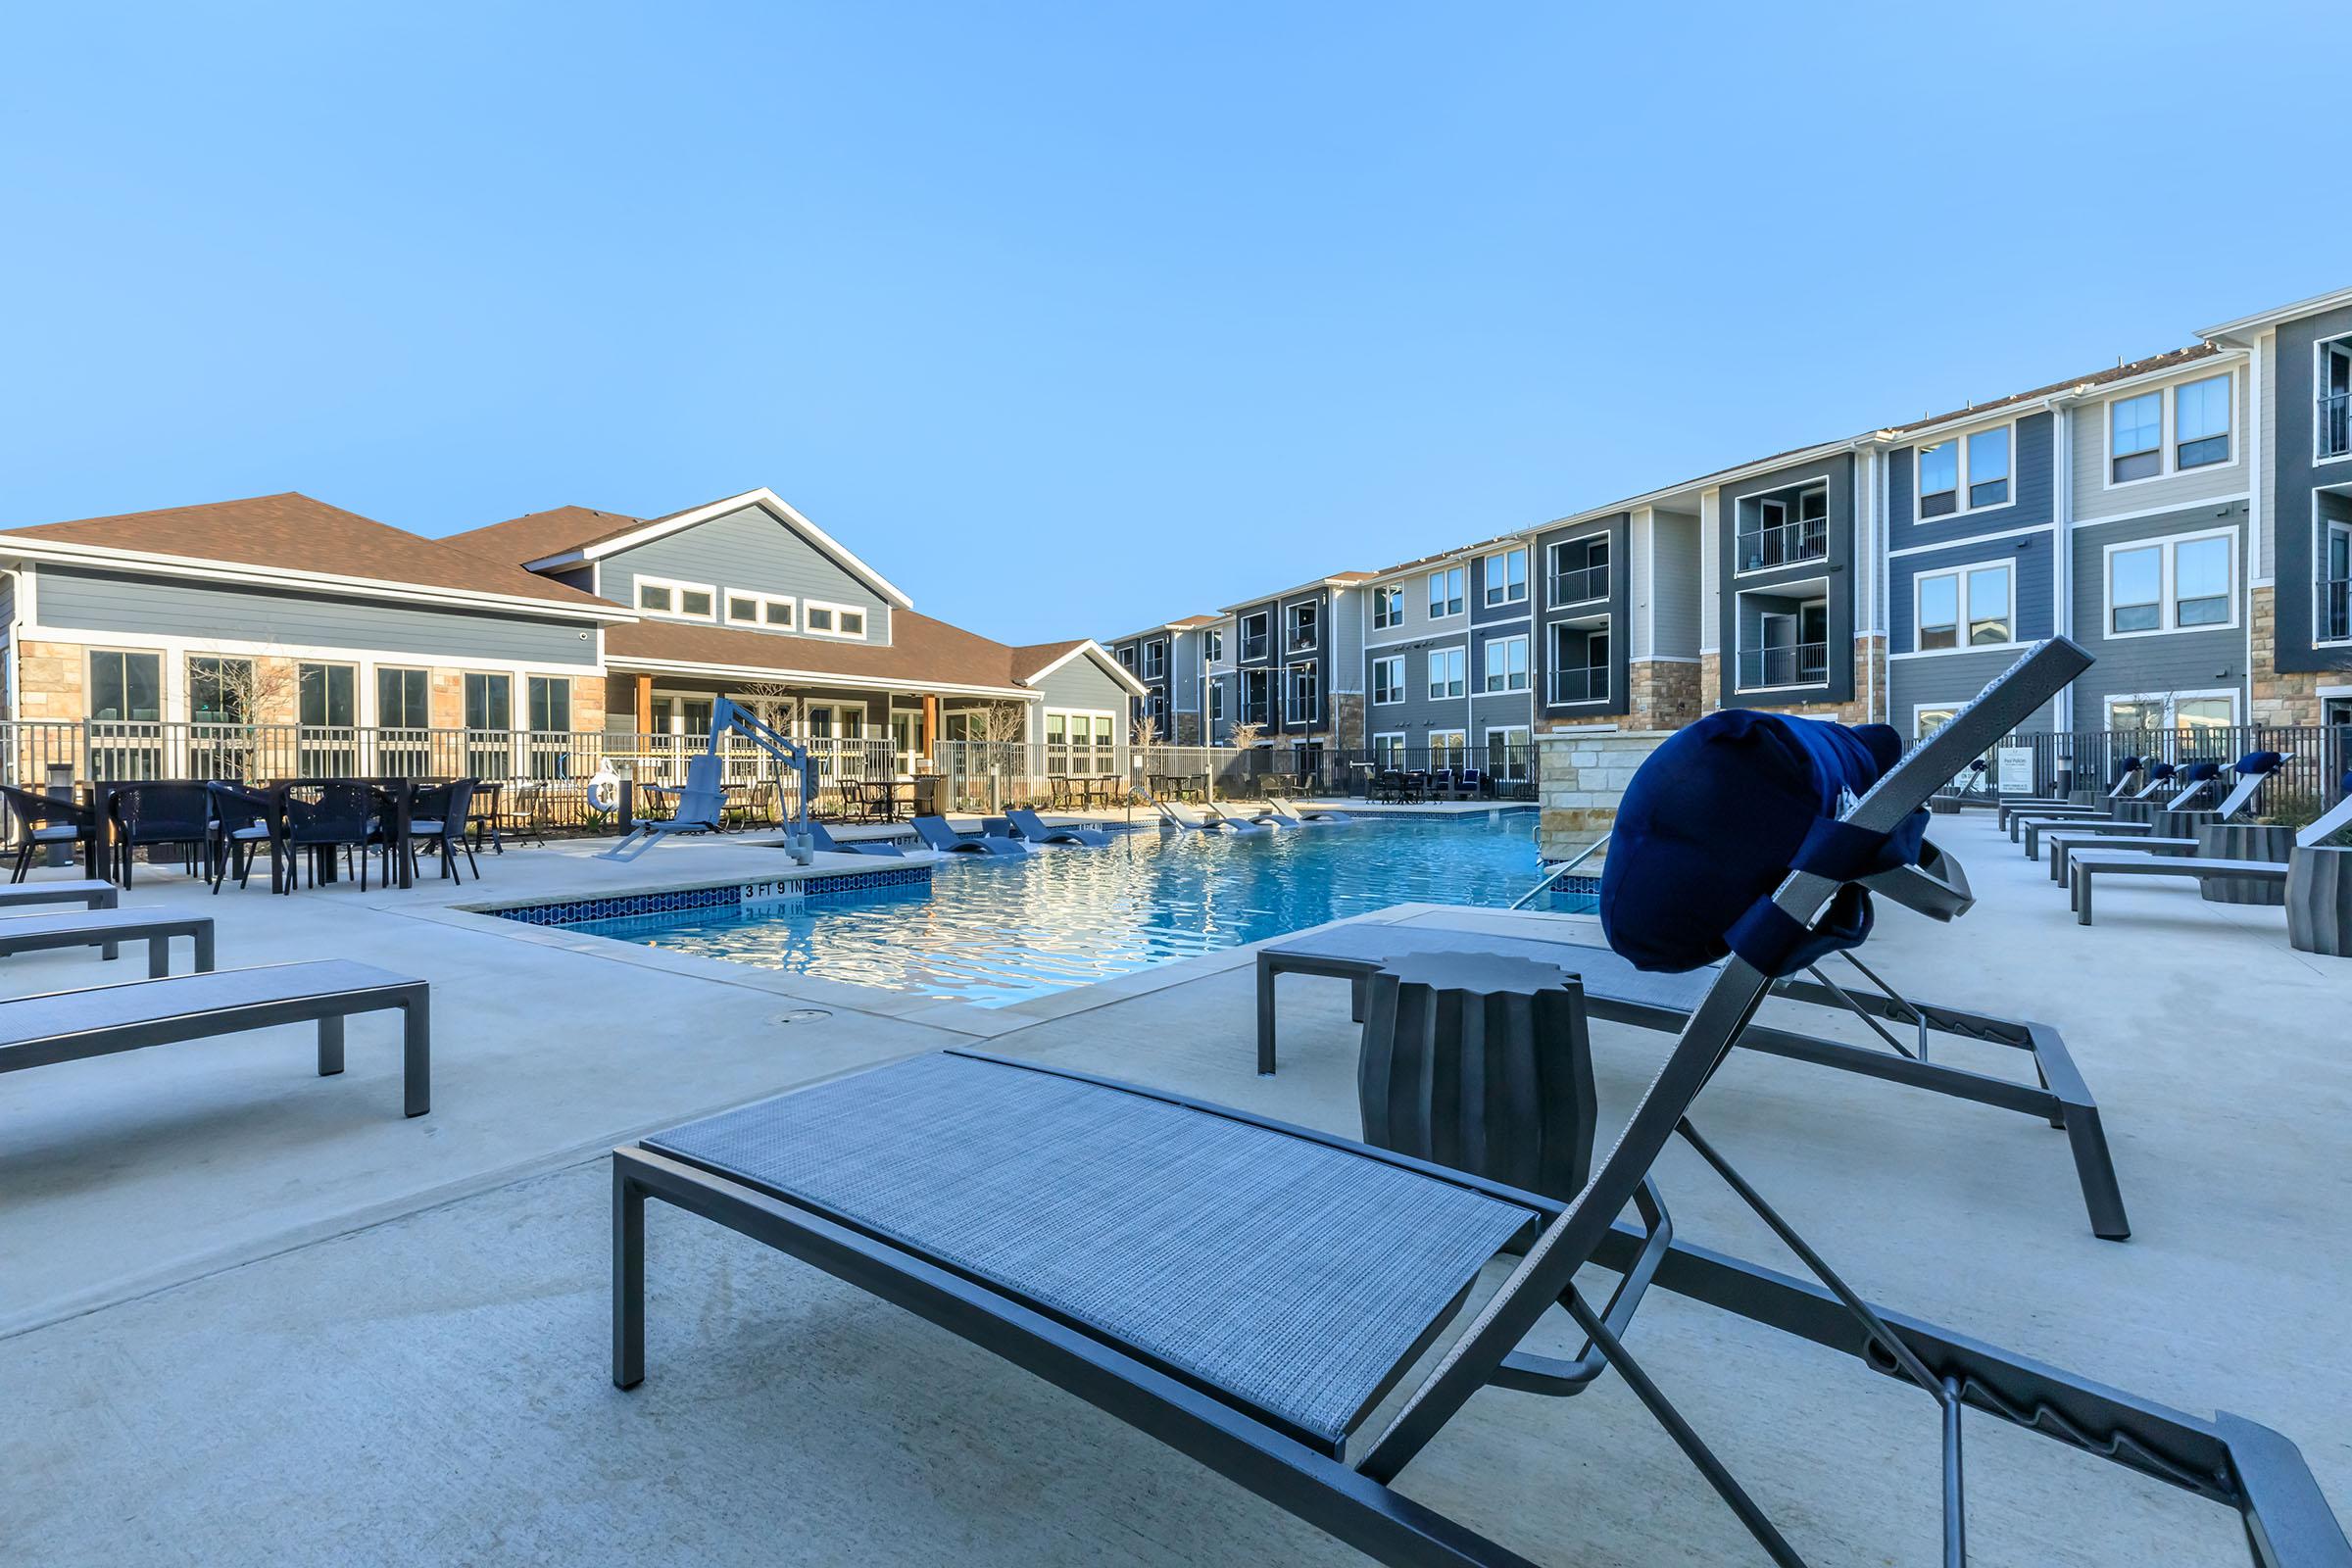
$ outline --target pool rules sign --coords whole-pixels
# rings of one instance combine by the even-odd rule
[[[2034,753],[2032,748],[2003,746],[1995,750],[1996,789],[2001,794],[2029,794],[2034,789]]]

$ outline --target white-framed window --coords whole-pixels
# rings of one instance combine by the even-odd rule
[[[2014,574],[2011,563],[1960,566],[1922,573],[1914,578],[1915,630],[1914,648],[1922,653],[2010,645],[2016,641]]]
[[[2225,530],[2106,546],[2104,567],[2106,610],[2104,632],[2111,638],[2229,628],[2237,624],[2234,578],[2236,550],[2234,531]]]
[[[1922,446],[1916,450],[1915,467],[1919,494],[1916,515],[1923,520],[2007,506],[2013,502],[2014,425],[2006,424]]]
[[[2315,420],[2313,452],[2316,463],[2331,463],[2352,460],[2352,335],[2315,343]]]
[[[1493,607],[1525,602],[1528,596],[1528,552],[1524,546],[1486,557],[1483,575],[1484,605]]]
[[[1486,641],[1484,653],[1484,690],[1491,692],[1526,691],[1529,687],[1529,638],[1523,634]]]
[[[1465,589],[1465,567],[1456,566],[1433,571],[1428,576],[1430,618],[1437,619],[1463,613],[1466,608]]]
[[[1372,700],[1375,705],[1389,705],[1405,701],[1405,660],[1402,654],[1376,659],[1372,664]]]
[[[803,629],[810,634],[849,640],[863,640],[865,636],[865,611],[860,607],[829,603],[810,599],[802,601]]]
[[[1428,766],[1433,770],[1443,768],[1458,768],[1466,765],[1466,732],[1459,729],[1432,731],[1428,738]]]
[[[717,588],[713,585],[639,575],[635,577],[635,605],[640,612],[667,617],[710,622],[716,619]]]
[[[1267,612],[1257,612],[1243,617],[1240,622],[1241,643],[1240,656],[1245,662],[1266,657],[1269,622]]]
[[[787,596],[778,596],[729,588],[722,596],[726,621],[731,625],[749,625],[773,630],[792,630],[795,624],[795,600]]]
[[[1949,722],[1959,712],[1959,705],[1946,703],[1915,705],[1912,740],[1923,741]]]
[[[1288,664],[1285,674],[1285,723],[1312,725],[1320,721],[1319,666],[1313,661]]]
[[[2112,488],[2233,462],[2236,456],[2233,435],[2235,371],[2224,371],[2194,380],[2116,398],[2106,405],[2107,485]]]
[[[1430,699],[1458,698],[1466,694],[1466,650],[1460,647],[1433,650],[1428,657],[1428,695]]]
[[[1123,645],[1116,651],[1116,657],[1120,664],[1132,673],[1137,666],[1136,651],[1133,645]]]
[[[1371,623],[1374,629],[1389,629],[1403,623],[1403,586],[1392,584],[1377,586],[1371,590]]]
[[[2237,692],[2230,689],[2111,696],[2103,704],[2108,730],[2158,732],[2169,731],[2190,732],[2233,726],[2237,721]]]
[[[1320,606],[1317,601],[1307,600],[1285,606],[1286,653],[1310,652],[1318,646]]]
[[[1384,770],[1402,771],[1406,764],[1406,736],[1398,732],[1383,732],[1370,736],[1372,758],[1375,767]]]
[[[1225,686],[1222,680],[1214,679],[1207,682],[1207,718],[1212,726],[1222,722],[1224,715],[1224,695]]]
[[[1489,726],[1484,732],[1486,760],[1485,770],[1493,780],[1516,782],[1525,779],[1531,755],[1531,728],[1524,725]]]
[[[1164,676],[1166,669],[1166,644],[1164,639],[1154,639],[1144,644],[1142,650],[1142,673],[1146,679],[1158,679]]]
[[[1212,664],[1223,662],[1224,656],[1224,633],[1222,627],[1211,627],[1204,630],[1203,635],[1204,656],[1205,662]]]
[[[2316,631],[2316,641],[2334,643],[2352,640],[2352,521],[2328,520],[2322,536],[2322,568],[2319,575]],[[2315,491],[2315,508],[2321,493]]]

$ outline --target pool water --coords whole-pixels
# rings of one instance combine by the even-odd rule
[[[937,868],[931,887],[900,887],[785,909],[687,911],[608,919],[572,927],[589,933],[823,978],[989,1005],[1002,1005],[1407,902],[1507,906],[1533,886],[1543,872],[1535,847],[1536,811],[1526,810],[1463,817],[1370,820],[1244,834],[1144,830],[1117,835],[1102,849],[1045,847],[1023,858],[954,855]]]

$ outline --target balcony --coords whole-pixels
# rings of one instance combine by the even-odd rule
[[[1603,599],[1609,594],[1608,565],[1604,564],[1572,570],[1556,572],[1550,577],[1548,606],[1554,608]]]
[[[2325,641],[2339,641],[2352,640],[2352,578],[2340,577],[2322,581],[2319,638]]]
[[[1553,706],[1606,701],[1609,695],[1607,667],[1561,667],[1550,671],[1548,678],[1548,702]]]
[[[1241,662],[1248,662],[1261,661],[1268,656],[1268,637],[1262,633],[1251,637],[1244,637],[1241,641]]]
[[[2352,455],[2352,392],[2341,392],[2322,396],[2318,401],[2318,428],[2317,457],[2331,458]]]
[[[1827,681],[1827,642],[1813,642],[1742,651],[1739,657],[1739,688],[1742,690],[1821,684]]]
[[[1825,560],[1827,553],[1827,518],[1815,516],[1740,532],[1737,539],[1738,570],[1750,571]]]

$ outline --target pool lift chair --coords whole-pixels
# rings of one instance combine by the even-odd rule
[[[662,838],[682,833],[718,832],[724,809],[720,743],[730,733],[739,734],[779,763],[777,785],[780,806],[787,808],[787,848],[796,864],[812,864],[814,851],[809,805],[815,792],[813,765],[807,751],[755,714],[724,697],[714,699],[708,749],[690,761],[686,786],[670,820],[640,822],[602,858],[630,861]],[[785,791],[781,775],[786,768],[799,774],[798,792]]]

